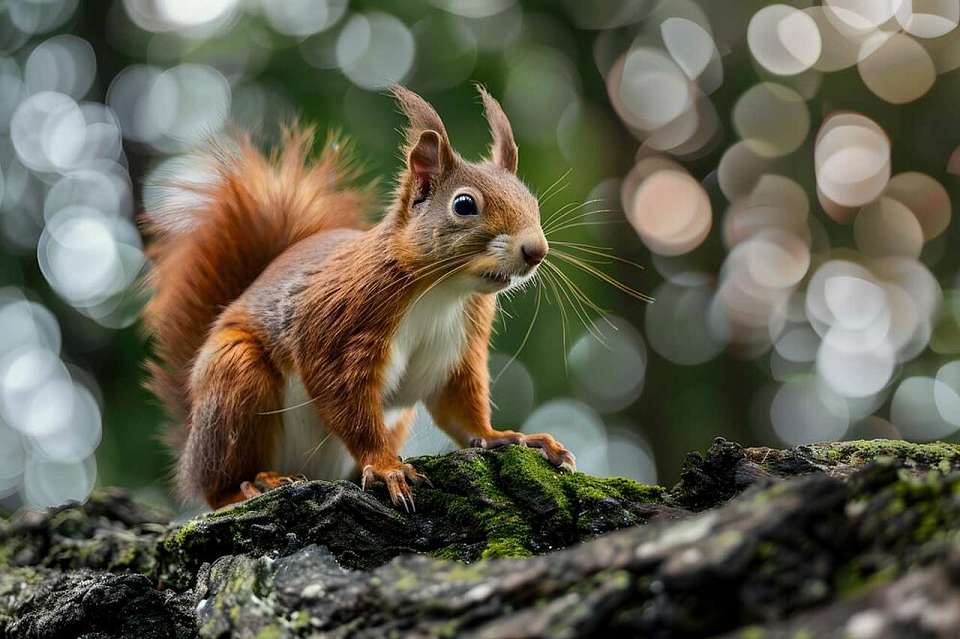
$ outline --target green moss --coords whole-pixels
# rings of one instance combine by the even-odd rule
[[[492,462],[490,455],[464,451],[463,453],[444,457],[429,457],[416,460],[418,468],[437,485],[444,485],[445,491],[423,491],[424,498],[421,502],[427,510],[441,512],[449,522],[466,530],[476,530],[484,544],[479,553],[479,558],[500,557],[523,557],[532,555],[529,545],[535,534],[526,510],[517,500],[514,491],[500,488],[504,480],[503,467]],[[529,487],[530,475],[526,472],[523,477],[517,476],[512,488],[521,491]],[[472,559],[477,557],[463,557],[449,546],[437,552],[443,558]],[[510,472],[522,473],[527,464],[519,455],[510,465]],[[562,492],[557,486],[556,490],[562,497]],[[541,476],[537,481],[547,481]]]
[[[469,559],[463,555],[462,547],[458,544],[449,544],[429,554],[438,559],[454,560],[459,561]]]
[[[896,576],[898,571],[896,565],[891,564],[878,571],[865,572],[859,560],[855,559],[841,567],[837,572],[834,581],[835,590],[840,597],[845,598],[853,597],[865,591],[891,582]]]
[[[391,584],[392,588],[400,592],[404,592],[417,590],[420,585],[420,581],[415,573],[411,571],[403,571]]]
[[[270,625],[260,629],[256,635],[256,639],[278,639],[284,636],[283,630],[278,626],[274,625]]]
[[[66,508],[51,515],[48,525],[50,529],[60,535],[70,538],[81,538],[88,537],[91,529],[93,525],[90,516],[81,508]]]
[[[600,501],[613,498],[621,500],[643,503],[661,503],[667,489],[661,486],[641,484],[635,481],[621,477],[605,478],[596,477],[580,473],[571,473],[563,476],[562,482],[566,491],[582,504]]]
[[[427,553],[439,558],[469,562],[481,559],[526,557],[643,521],[642,504],[662,501],[666,489],[658,486],[646,486],[625,478],[598,478],[580,473],[570,473],[553,467],[536,449],[512,446],[494,450],[465,449],[447,455],[422,457],[410,460],[433,484],[416,486],[417,516],[396,525],[423,529],[409,549]],[[284,491],[269,492],[257,498],[215,512],[168,531],[159,541],[155,573],[161,583],[179,589],[189,588],[201,564],[234,549],[261,548],[252,524],[268,526],[275,517],[287,523],[291,516],[289,501],[284,501]],[[296,505],[300,517],[309,520],[318,503],[307,498]],[[340,556],[350,552],[350,541],[343,541],[344,547],[332,549]],[[383,501],[387,498],[383,485],[376,485],[374,494]],[[431,549],[433,540],[441,540],[440,548]],[[381,563],[378,559],[363,559],[368,563]],[[384,561],[393,556],[385,550]]]
[[[765,631],[761,627],[755,626],[751,626],[741,630],[740,635],[741,639],[763,639],[765,635]]]
[[[735,547],[743,543],[744,539],[743,533],[737,530],[729,530],[710,537],[709,544],[715,552],[719,553]]]
[[[787,489],[785,483],[777,483],[757,492],[753,497],[753,502],[757,504],[763,504],[769,502],[785,492]]]
[[[155,551],[153,543],[139,543],[131,542],[117,550],[107,569],[116,572],[134,572],[149,575],[155,571],[156,563]]]
[[[487,576],[486,572],[477,564],[473,564],[469,565],[458,562],[451,562],[448,569],[442,570],[436,570],[435,576],[440,579],[453,582],[468,582],[479,581],[483,579]]]
[[[532,552],[522,543],[521,538],[511,537],[503,537],[490,540],[481,555],[481,559],[512,558],[520,558],[532,556]]]
[[[35,569],[27,567],[17,567],[0,571],[0,619],[13,613],[21,600],[32,596],[33,592],[29,586],[40,584],[43,580],[43,575]],[[0,635],[4,627],[0,624]]]
[[[525,557],[551,547],[566,545],[580,539],[638,522],[629,512],[629,505],[662,501],[665,489],[659,486],[646,486],[625,478],[601,478],[559,470],[546,461],[538,450],[519,446],[509,446],[495,451],[464,450],[447,456],[418,458],[412,462],[438,486],[443,486],[443,490],[420,490],[417,497],[422,512],[439,512],[445,520],[465,530],[475,530],[479,533],[476,548],[469,550],[469,544],[448,545],[432,553],[437,558],[468,560],[480,558]]]
[[[861,465],[885,457],[896,458],[908,466],[937,467],[945,462],[948,467],[960,463],[960,445],[942,442],[918,444],[897,440],[877,439],[821,444],[809,447],[813,460],[831,465],[842,464]]]
[[[170,550],[178,550],[184,548],[190,538],[197,530],[200,526],[202,520],[197,519],[188,522],[175,529],[163,539],[163,545]]]
[[[302,610],[297,611],[293,612],[287,624],[287,627],[295,632],[305,630],[311,626],[311,619],[310,614]]]
[[[157,575],[161,583],[172,586],[177,589],[185,589],[193,586],[193,578],[195,570],[199,568],[198,559],[192,551],[195,546],[202,543],[204,539],[203,530],[204,520],[201,518],[189,521],[182,525],[167,532],[158,543],[156,557]]]
[[[533,554],[528,546],[532,537],[532,531],[530,526],[519,513],[493,508],[487,508],[477,514],[477,520],[486,534],[487,540],[486,547],[481,554],[481,558],[525,557]]]
[[[241,517],[245,514],[252,513],[258,513],[273,512],[277,498],[276,494],[268,492],[260,496],[220,508],[205,515],[205,519],[210,520]]]
[[[531,498],[552,503],[553,508],[569,514],[569,503],[562,485],[562,474],[545,460],[538,452],[519,446],[509,446],[498,457],[499,473],[501,481],[508,491],[522,499]]]
[[[930,472],[924,477],[917,478],[902,476],[892,487],[895,497],[891,502],[903,512],[908,512],[914,522],[913,535],[913,543],[921,544],[940,536],[943,532],[955,527],[960,516],[956,508],[950,508],[954,503],[949,497],[960,483],[960,478],[956,475],[946,479],[938,472]]]

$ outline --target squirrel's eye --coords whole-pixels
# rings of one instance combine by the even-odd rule
[[[460,194],[454,198],[452,205],[454,213],[460,216],[475,216],[479,213],[475,199],[471,196],[467,194]]]

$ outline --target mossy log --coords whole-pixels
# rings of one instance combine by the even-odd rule
[[[366,494],[351,482],[300,482],[179,525],[115,490],[99,491],[86,503],[0,520],[0,637],[455,637],[573,637],[609,635],[664,637],[957,637],[960,629],[960,446],[876,441],[814,445],[788,450],[747,448],[719,438],[705,455],[689,454],[679,483],[671,489],[554,470],[533,450],[513,446],[491,452],[472,449],[412,461],[434,484],[416,486],[417,512],[397,511],[380,488]]]

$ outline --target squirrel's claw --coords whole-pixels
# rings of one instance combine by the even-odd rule
[[[472,447],[478,447],[486,449],[496,448],[511,444],[540,449],[540,453],[552,464],[561,468],[572,472],[576,470],[576,461],[573,453],[566,449],[552,436],[546,433],[524,434],[511,431],[494,431],[492,436],[472,438],[468,444]]]
[[[432,484],[425,476],[421,474],[410,464],[398,464],[397,466],[385,469],[376,468],[372,465],[367,465],[363,468],[361,476],[361,487],[363,491],[377,479],[384,481],[392,502],[396,506],[402,506],[406,512],[417,512],[412,491],[407,480],[413,482],[426,481],[432,488]]]

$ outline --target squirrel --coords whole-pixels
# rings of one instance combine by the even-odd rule
[[[239,502],[299,477],[337,479],[360,473],[362,488],[382,479],[396,508],[415,509],[411,483],[427,479],[399,457],[418,402],[424,402],[437,425],[461,446],[498,447],[513,443],[538,448],[552,464],[574,470],[575,457],[549,434],[495,430],[490,423],[488,347],[498,293],[517,288],[532,278],[549,249],[540,221],[538,200],[517,176],[518,151],[508,118],[497,100],[478,85],[492,137],[489,156],[478,163],[464,160],[453,148],[441,118],[426,100],[403,86],[390,89],[408,122],[403,158],[392,200],[380,222],[372,226],[364,221],[373,201],[372,189],[353,186],[358,174],[347,146],[331,135],[318,158],[308,160],[316,129],[294,125],[284,128],[280,149],[265,157],[245,135],[203,155],[208,181],[169,183],[167,193],[191,191],[192,205],[175,196],[160,197],[143,215],[152,267],[146,283],[154,292],[144,311],[144,324],[155,346],[147,383],[174,421],[169,435],[177,452],[176,481],[181,498],[204,498],[212,509]]]

